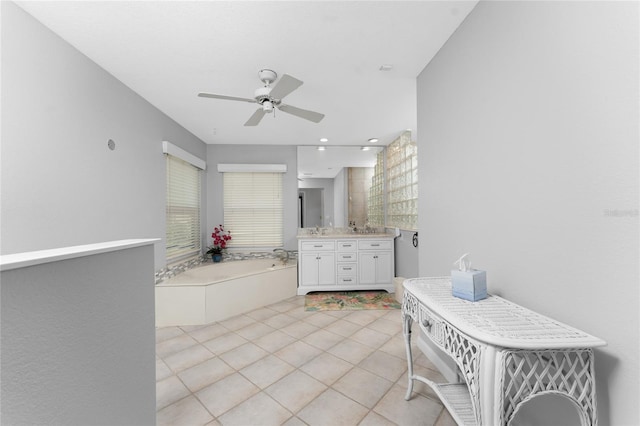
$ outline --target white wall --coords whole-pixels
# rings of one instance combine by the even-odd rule
[[[1,308],[0,334],[2,348],[0,393],[2,425],[155,425],[156,409],[154,307],[154,244],[150,244],[97,254],[83,254],[77,257],[9,270],[0,272]]]
[[[609,346],[595,351],[600,424],[640,425],[638,410],[639,393],[638,190],[638,90],[638,2],[480,2],[418,78],[418,109],[420,180],[420,237],[419,270],[421,276],[448,274],[454,260],[469,251],[474,267],[486,269],[490,291],[606,340]]]
[[[165,162],[160,142],[167,140],[203,159],[206,155],[206,145],[11,2],[3,1],[1,39],[2,64],[1,195],[1,233],[3,254],[131,238],[165,238]],[[157,269],[165,265],[165,252],[163,243],[156,245],[155,264]],[[109,139],[115,140],[116,148],[113,152],[106,146]]]
[[[293,146],[228,145],[227,145],[207,145],[207,160],[208,170],[206,174],[207,184],[207,225],[204,233],[210,236],[214,227],[223,222],[224,215],[223,202],[223,184],[222,173],[217,172],[217,164],[221,163],[244,164],[287,164],[287,171],[283,177],[284,241],[284,248],[288,250],[297,250],[297,214],[298,210],[297,171],[297,148]],[[208,237],[207,244],[212,242]]]

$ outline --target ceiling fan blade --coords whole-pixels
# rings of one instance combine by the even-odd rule
[[[306,119],[313,122],[318,123],[324,118],[324,114],[299,108],[293,106],[281,104],[277,108],[282,111],[293,115],[302,118]]]
[[[245,126],[254,126],[258,125],[266,113],[263,109],[264,108],[258,108],[254,113],[244,125]]]
[[[303,82],[289,75],[284,74],[272,89],[270,93],[271,98],[276,99],[281,99],[296,89],[303,84]]]
[[[213,94],[207,93],[198,93],[198,97],[203,97],[219,99],[227,100],[242,101],[252,103],[256,103],[258,102],[254,99],[246,98],[234,97],[230,96]]]

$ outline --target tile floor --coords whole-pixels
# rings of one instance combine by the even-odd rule
[[[412,400],[405,401],[407,365],[399,310],[387,311],[340,311],[304,312],[304,296],[297,297],[219,322],[201,326],[167,327],[156,329],[157,425],[427,425],[448,426],[456,424],[437,398],[423,383],[415,382]],[[415,372],[440,382],[444,380],[430,361],[414,346]]]

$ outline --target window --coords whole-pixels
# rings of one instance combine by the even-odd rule
[[[230,231],[233,238],[230,242],[230,247],[278,247],[283,245],[283,211],[282,188],[282,173],[260,172],[223,172],[224,209],[224,223],[225,229]]]
[[[167,176],[166,199],[166,253],[167,263],[174,262],[187,257],[199,255],[201,250],[200,211],[201,200],[200,169],[185,161],[175,156],[166,154]]]

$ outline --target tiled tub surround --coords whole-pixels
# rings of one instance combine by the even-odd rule
[[[155,283],[158,284],[179,274],[186,271],[212,262],[211,256],[201,256],[184,261],[180,263],[163,268],[155,272]],[[272,252],[251,252],[247,253],[241,252],[231,252],[233,253],[224,252],[222,262],[258,259],[271,259],[280,260],[280,254]],[[290,263],[295,263],[297,259],[297,252],[292,250],[291,251],[287,251]]]
[[[400,310],[386,311],[342,311],[304,312],[304,296],[298,296],[222,321],[202,326],[158,328],[156,335],[157,425],[339,425],[396,425],[451,426],[455,424],[434,393],[423,383],[415,383],[412,400],[404,401],[407,385],[407,362],[403,340]],[[421,354],[415,357],[416,371],[436,381],[443,379],[429,359]]]
[[[271,257],[267,258],[215,263],[202,263],[197,267],[189,269],[173,277],[161,282],[155,286],[156,326],[199,325],[221,320],[255,309],[266,304],[279,302],[296,294],[297,282],[297,265],[295,259],[288,261],[285,266],[281,260]]]

